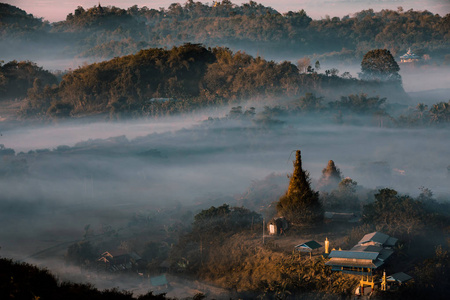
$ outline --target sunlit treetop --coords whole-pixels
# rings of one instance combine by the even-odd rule
[[[365,54],[361,63],[361,70],[360,77],[365,80],[398,81],[402,79],[399,74],[400,68],[392,55],[389,50],[385,49],[376,49],[370,51]]]

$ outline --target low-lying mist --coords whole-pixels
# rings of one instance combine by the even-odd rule
[[[292,171],[293,150],[302,150],[303,168],[309,171],[312,179],[317,179],[330,159],[334,160],[344,176],[350,177],[366,188],[391,187],[402,193],[417,195],[421,186],[430,188],[437,197],[450,194],[448,170],[450,142],[449,128],[403,129],[337,125],[319,118],[302,116],[282,119],[285,123],[280,126],[260,126],[246,120],[208,119],[207,112],[199,114],[155,120],[142,119],[137,121],[77,123],[70,121],[38,127],[10,127],[2,132],[3,151],[0,208],[0,255],[23,260],[55,245],[66,247],[82,238],[88,224],[96,231],[106,224],[117,228],[125,226],[135,214],[154,215],[179,207],[188,207],[194,212],[207,207],[233,201],[233,197],[242,193],[256,180],[261,180],[271,173],[286,174]],[[12,155],[8,148],[15,149],[16,155]],[[225,112],[216,112],[216,116],[224,116]]]

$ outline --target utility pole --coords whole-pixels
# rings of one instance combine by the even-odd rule
[[[265,228],[265,221],[263,217],[263,227],[262,225],[263,229],[263,246],[265,242],[264,238],[266,238],[264,236],[265,230],[264,226]]]

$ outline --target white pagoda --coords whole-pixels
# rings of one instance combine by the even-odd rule
[[[400,61],[401,63],[405,63],[416,62],[421,60],[421,57],[413,53],[410,48],[409,48],[406,54],[400,56]]]

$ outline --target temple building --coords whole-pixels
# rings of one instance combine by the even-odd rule
[[[410,48],[409,48],[406,54],[400,56],[400,63],[404,63],[417,62],[421,60],[421,57],[413,53]]]
[[[394,252],[393,248],[396,244],[398,240],[383,233],[379,232],[374,232],[366,235],[350,250],[332,250],[328,257],[330,260],[325,264],[331,266],[333,271],[340,271],[344,273],[353,274],[372,275],[373,271],[384,265],[386,261]]]

